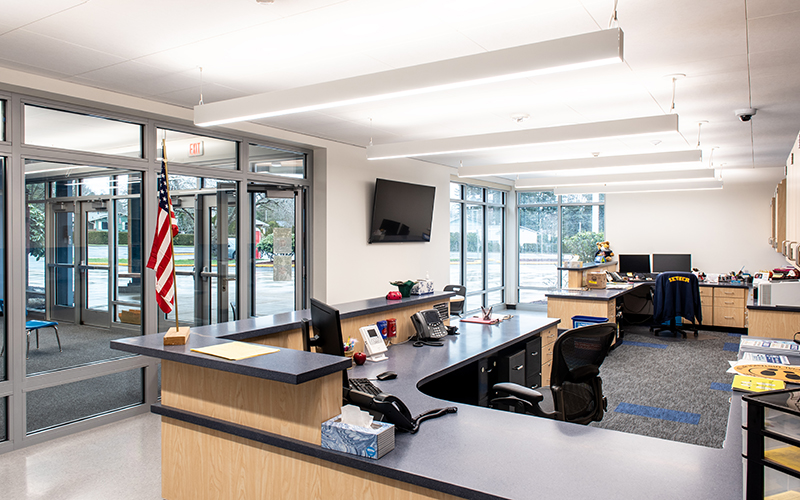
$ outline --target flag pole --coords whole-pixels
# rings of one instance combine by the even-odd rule
[[[178,313],[177,284],[176,276],[175,257],[172,224],[172,212],[173,214],[168,178],[168,167],[166,151],[166,142],[165,138],[162,138],[162,160],[164,164],[165,178],[164,180],[166,188],[169,207],[168,215],[169,219],[169,224],[170,250],[172,261],[173,285],[173,294],[175,317],[175,328],[177,332],[180,332]]]

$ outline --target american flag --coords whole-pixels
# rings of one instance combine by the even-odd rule
[[[162,161],[161,173],[158,180],[158,192],[159,204],[155,236],[147,267],[156,270],[156,296],[159,307],[165,314],[171,312],[174,307],[174,273],[172,237],[178,234],[178,229],[168,192],[167,180],[166,163]],[[171,225],[172,234],[168,233]]]

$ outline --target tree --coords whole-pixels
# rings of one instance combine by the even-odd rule
[[[597,248],[596,243],[604,241],[604,233],[600,232],[583,231],[564,239],[562,248],[564,255],[569,254],[576,255],[581,262],[593,262]]]

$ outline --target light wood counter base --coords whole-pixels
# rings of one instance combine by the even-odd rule
[[[162,416],[162,494],[165,500],[252,500],[272,499],[323,500],[383,499],[388,500],[420,500],[424,499],[455,500],[454,496],[320,459]]]

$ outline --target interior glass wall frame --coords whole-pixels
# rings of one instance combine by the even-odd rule
[[[565,265],[565,259],[572,260],[579,256],[589,262],[593,257],[596,239],[604,239],[605,194],[569,195],[558,196],[551,191],[517,191],[517,268],[518,284],[516,292],[518,307],[546,311],[546,291],[567,286],[567,273],[556,269]],[[585,212],[591,213],[593,222],[584,228],[576,217]]]
[[[450,187],[450,269],[451,281],[460,277],[458,284],[464,285],[467,289],[465,312],[472,312],[484,307],[499,305],[505,303],[505,279],[506,273],[505,236],[506,217],[505,212],[507,192],[503,190],[474,185],[451,182]]]
[[[0,95],[0,143],[7,142],[7,114],[8,102],[6,98],[2,95]]]

